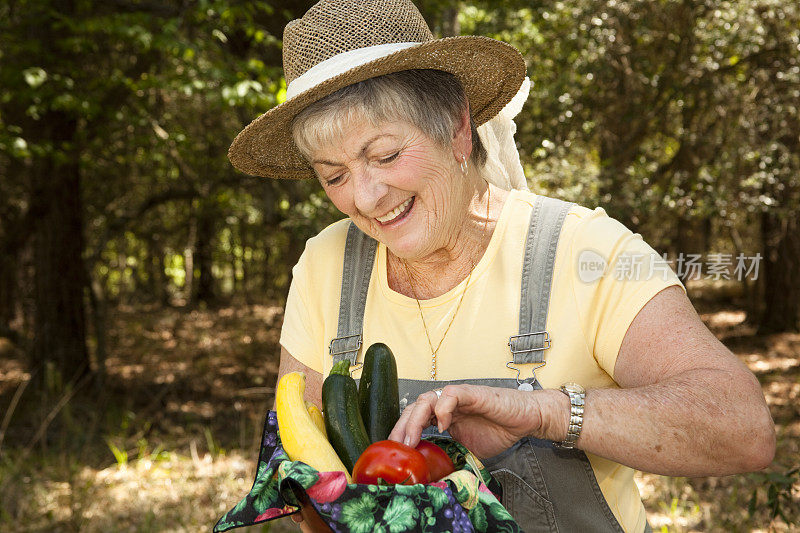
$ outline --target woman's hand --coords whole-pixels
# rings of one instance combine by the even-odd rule
[[[305,521],[300,513],[294,513],[296,514],[289,515],[291,519],[300,529],[304,533],[313,533],[314,531],[309,524]]]
[[[568,399],[559,391],[526,391],[464,384],[445,386],[439,398],[433,391],[420,395],[416,402],[406,408],[389,436],[391,440],[405,443],[413,447],[418,443],[423,429],[433,423],[442,431],[448,430],[452,436],[480,458],[491,457],[505,450],[525,436],[564,439],[569,402],[564,402],[564,435],[548,435],[561,429],[548,427],[542,416],[543,403],[560,401],[554,394]]]

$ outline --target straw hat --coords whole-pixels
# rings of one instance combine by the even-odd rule
[[[523,81],[526,69],[523,58],[513,46],[493,39],[477,36],[463,36],[435,39],[419,11],[409,0],[321,0],[301,18],[290,22],[284,30],[283,60],[287,89],[287,100],[254,120],[236,137],[227,154],[235,168],[247,174],[267,177],[295,179],[316,177],[313,170],[294,144],[291,132],[291,123],[294,117],[307,106],[344,87],[369,78],[409,69],[434,69],[449,72],[456,76],[465,88],[473,119],[478,127],[493,117],[515,96]]]

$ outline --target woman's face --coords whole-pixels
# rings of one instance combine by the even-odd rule
[[[463,221],[470,199],[459,164],[465,146],[458,130],[452,147],[441,146],[415,126],[405,122],[393,122],[374,126],[368,122],[355,120],[340,137],[310,153],[312,164],[328,196],[337,208],[350,217],[362,231],[383,243],[398,257],[411,261],[423,259],[453,242]]]

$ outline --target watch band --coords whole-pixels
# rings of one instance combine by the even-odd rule
[[[568,430],[565,440],[557,444],[560,448],[573,449],[581,433],[583,421],[585,396],[585,389],[580,385],[573,383],[569,383],[561,386],[560,390],[570,398],[570,416]]]

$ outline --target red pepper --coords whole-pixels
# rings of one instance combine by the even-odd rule
[[[371,484],[407,484],[426,483],[430,482],[428,468],[424,456],[414,448],[391,440],[383,440],[372,444],[361,454],[354,467],[353,478],[356,483]]]
[[[454,466],[449,456],[437,445],[428,441],[421,440],[416,448],[425,458],[430,475],[431,481],[436,481],[440,480],[454,471]]]

